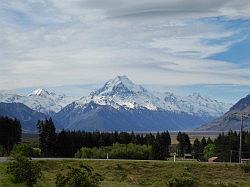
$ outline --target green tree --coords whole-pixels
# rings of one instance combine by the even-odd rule
[[[44,156],[53,156],[55,155],[56,145],[56,136],[57,136],[55,131],[55,127],[53,122],[51,118],[48,120],[40,121],[39,120],[37,125],[39,132],[39,143],[41,151],[41,154]]]
[[[180,156],[184,156],[185,153],[190,153],[191,151],[191,145],[189,136],[185,133],[183,133],[179,132],[177,136],[177,141],[179,142],[178,145],[178,155]]]
[[[195,159],[199,160],[200,158],[200,142],[197,137],[194,141],[193,146],[193,155]]]
[[[207,142],[204,136],[201,140],[200,145],[200,149],[203,154],[204,149],[207,145]]]
[[[207,144],[213,144],[213,142],[210,137],[208,137],[207,142]]]
[[[62,130],[59,134],[58,132],[56,143],[56,156],[68,157],[72,157],[74,156],[72,152],[72,146],[73,144],[72,139],[74,138],[71,138],[71,134],[70,133],[65,131],[66,130]]]
[[[165,132],[161,133],[157,133],[156,138],[152,146],[152,159],[158,160],[162,160],[166,159],[169,154],[169,145],[171,145],[171,140],[170,136],[168,132]]]
[[[16,183],[25,183],[28,185],[26,186],[33,187],[35,183],[36,184],[38,179],[41,178],[42,172],[41,174],[41,169],[39,165],[31,161],[27,158],[26,157],[18,156],[19,157],[15,157],[14,160],[9,163],[7,169],[7,173],[12,175],[13,176]]]
[[[11,156],[17,156],[32,157],[33,155],[33,151],[32,147],[26,144],[17,144],[19,145],[15,145],[11,152]]]
[[[6,117],[0,117],[0,145],[6,150],[7,154],[9,154],[15,144],[17,144],[21,142],[21,135],[22,133],[21,126],[20,122],[16,119],[14,119]]]
[[[238,162],[238,158],[239,142],[239,134],[236,133],[238,132],[229,131],[227,135],[223,133],[218,136],[215,140],[214,142],[216,149],[215,147],[216,156],[218,156],[222,161],[229,162],[230,160],[233,162]],[[248,150],[246,150],[243,146],[243,152]],[[243,139],[244,141],[244,136]]]
[[[215,145],[213,144],[209,144],[204,148],[204,152],[203,152],[205,160],[207,160],[212,157],[215,156]]]

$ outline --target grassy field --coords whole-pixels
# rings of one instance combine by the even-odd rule
[[[250,187],[250,174],[243,173],[238,164],[213,164],[193,162],[178,162],[174,163],[168,161],[164,162],[158,161],[151,162],[149,161],[145,162],[139,161],[115,161],[107,160],[99,161],[95,160],[91,161],[72,161],[66,160],[64,161],[38,161],[41,165],[43,173],[43,177],[36,186],[39,187],[51,187],[55,186],[55,179],[56,175],[68,166],[76,166],[82,163],[93,167],[95,171],[102,175],[105,179],[102,183],[102,187],[141,187],[145,186],[156,187],[167,187],[167,182],[173,178],[191,178],[197,181],[201,187],[206,187],[215,186],[214,184],[222,182],[225,184],[234,184],[241,187]],[[21,187],[25,185],[15,184],[11,182],[11,178],[5,173],[6,163],[0,163],[0,187],[13,187],[11,186]]]

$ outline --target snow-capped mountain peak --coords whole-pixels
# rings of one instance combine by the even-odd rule
[[[79,103],[81,106],[86,104],[92,101],[100,105],[109,105],[115,108],[119,108],[121,106],[134,109],[137,108],[146,108],[150,110],[163,110],[175,112],[184,112],[193,115],[203,116],[210,117],[208,116],[216,117],[221,115],[231,106],[217,101],[201,95],[199,93],[195,93],[185,97],[178,96],[173,93],[169,92],[161,93],[152,93],[143,88],[142,86],[134,84],[127,76],[118,76],[113,79],[105,83],[103,87],[95,91],[91,92],[90,96],[82,98]]]
[[[34,110],[47,114],[56,113],[66,106],[74,101],[76,107],[84,108],[85,105],[91,102],[104,106],[110,106],[117,109],[146,109],[154,111],[160,110],[158,111],[184,112],[191,115],[206,117],[216,117],[220,116],[229,109],[231,105],[226,103],[223,103],[201,95],[199,93],[195,93],[188,96],[178,96],[171,92],[159,93],[153,93],[134,83],[126,76],[118,76],[113,79],[108,81],[100,88],[90,93],[90,95],[77,100],[77,98],[70,97],[63,95],[56,94],[41,88],[37,89],[27,96],[26,96],[4,92],[0,92],[0,102],[13,103],[22,103]]]
[[[34,90],[33,92],[28,95],[23,95],[12,93],[4,92],[0,92],[0,102],[11,103],[22,103],[34,110],[47,114],[52,114],[58,112],[64,107],[69,104],[73,102],[76,98],[70,97],[63,95],[57,95],[57,94],[41,88]]]
[[[33,91],[33,92],[28,95],[31,96],[35,96],[33,95],[38,96],[55,96],[56,94],[52,92],[46,90],[42,88],[39,88]]]
[[[134,84],[127,76],[123,75],[124,76],[118,76],[113,79],[106,82],[104,86],[103,87],[92,92],[91,93],[90,95],[94,96],[95,95],[109,96],[118,95],[124,95],[122,96],[130,95],[146,91],[142,86]]]

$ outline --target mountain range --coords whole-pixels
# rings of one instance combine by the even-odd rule
[[[240,129],[241,121],[241,114],[245,114],[245,116],[243,120],[244,124],[244,130],[250,130],[250,95],[249,95],[240,100],[233,106],[232,106],[228,112],[227,112],[222,116],[216,119],[210,123],[204,125],[197,129],[197,130],[204,131],[226,131],[231,129],[232,130],[238,130]]]
[[[207,123],[221,116],[230,108],[230,104],[225,103],[202,96],[197,93],[184,97],[178,96],[170,92],[160,93],[151,92],[139,85],[135,84],[125,76],[118,76],[113,79],[105,83],[104,86],[91,92],[89,95],[78,99],[64,95],[60,95],[43,89],[38,89],[26,96],[14,93],[4,91],[0,92],[0,105],[4,105],[9,104],[9,116],[18,118],[23,122],[23,115],[19,116],[21,113],[11,112],[17,103],[24,105],[33,111],[48,117],[52,116],[58,128],[63,129],[77,130],[128,131],[148,131],[171,130],[191,130],[198,127],[202,124]],[[25,130],[34,129],[29,126],[35,126],[27,121],[23,124]],[[8,115],[7,113],[0,110],[0,115]],[[32,112],[29,112],[31,116],[32,119]]]
[[[53,92],[50,92],[44,89],[40,88],[27,95],[22,95],[14,93],[8,91],[4,91],[0,92],[0,102],[9,103],[21,103],[38,112],[45,113],[43,114],[50,115],[54,116],[53,115],[58,112],[64,107],[74,101],[76,98],[71,97],[64,95],[59,95]]]

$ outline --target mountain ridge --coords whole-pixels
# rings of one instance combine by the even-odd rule
[[[199,125],[209,122],[224,113],[229,107],[229,105],[200,95],[198,92],[184,97],[178,96],[171,92],[159,93],[154,93],[144,88],[143,86],[133,83],[127,76],[123,75],[124,76],[118,76],[108,81],[101,87],[93,91],[87,96],[82,97],[79,99],[72,98],[64,95],[57,95],[56,93],[40,88],[26,96],[10,93],[0,93],[0,102],[9,103],[22,103],[34,110],[55,118],[58,127],[63,128],[67,128],[74,130],[82,125],[82,131],[85,127],[91,130],[90,125],[94,126],[98,124],[103,128],[109,129],[108,125],[116,125],[117,130],[121,127],[127,126],[119,121],[134,124],[135,128],[129,127],[129,129],[136,130],[145,129],[150,130],[155,130],[161,127],[166,131],[168,127],[174,130],[173,124],[175,124],[177,130],[181,130],[179,127],[187,129],[195,128]],[[151,126],[144,118],[151,122],[155,126]],[[185,120],[186,117],[186,127],[184,126]],[[169,120],[169,124],[165,122]],[[163,123],[167,126],[162,126]],[[109,124],[107,119],[111,122]]]
[[[39,88],[27,95],[22,95],[14,93],[6,92],[0,92],[0,102],[9,103],[22,103],[29,107],[30,108],[39,112],[41,112],[48,115],[54,115],[55,113],[60,111],[61,109],[75,100],[75,98],[64,95],[58,95],[55,93],[46,90],[41,88]]]
[[[245,97],[241,99],[234,105],[222,116],[216,119],[210,123],[204,125],[198,128],[197,130],[204,131],[215,131],[213,130],[219,131],[234,130],[238,130],[240,129],[241,121],[241,113],[250,114],[250,94]],[[246,130],[250,130],[250,117],[244,119],[244,129]]]
[[[124,130],[125,126],[129,130],[134,130],[138,131],[142,130],[146,131],[155,130],[165,130],[169,129],[174,130],[190,130],[210,121],[224,112],[226,108],[224,104],[217,101],[194,94],[191,96],[187,96],[189,99],[176,96],[172,93],[158,94],[153,94],[146,89],[139,85],[136,85],[125,76],[118,76],[113,79],[106,82],[104,86],[90,93],[89,96],[84,97],[68,105],[55,115],[55,117],[58,121],[62,121],[64,127],[71,129],[83,130],[87,129],[98,130],[93,127],[99,128],[99,130]],[[193,106],[192,102],[196,103]],[[207,101],[204,104],[203,101]],[[216,114],[214,116],[210,114]],[[130,126],[132,123],[134,126]]]

